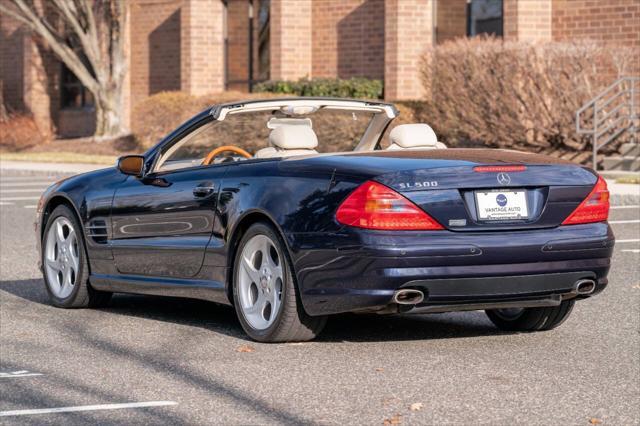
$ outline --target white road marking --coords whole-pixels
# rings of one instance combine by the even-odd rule
[[[622,240],[617,240],[614,242],[619,243],[627,243],[640,242],[640,239],[620,239]]]
[[[11,193],[41,193],[47,188],[43,188],[23,189],[25,188],[19,189],[8,189],[0,188],[0,194]]]
[[[17,177],[19,176],[0,176],[0,182],[18,182],[33,181],[37,179],[41,180],[46,179],[51,179],[51,182],[54,182],[60,179],[59,177],[55,176],[49,176],[45,177],[41,176],[23,176]]]
[[[636,253],[640,253],[640,249],[626,249],[624,250],[620,250],[623,252],[629,252]]]
[[[40,199],[39,195],[38,197],[6,197],[0,198],[0,202],[7,201],[13,201],[32,200],[38,200]]]
[[[623,224],[636,223],[640,223],[640,219],[636,220],[635,219],[633,220],[625,220],[609,221],[609,224]]]
[[[179,404],[174,401],[150,401],[148,402],[127,403],[113,404],[107,404],[63,407],[40,409],[12,410],[6,411],[0,411],[0,417],[14,416],[42,414],[74,412],[87,411],[110,410],[133,408],[157,407],[164,406],[173,406]]]
[[[639,209],[640,207],[640,205],[622,205],[618,206],[611,206],[610,209]]]
[[[34,208],[37,208],[37,205],[26,205],[22,207],[30,209]]]
[[[11,202],[4,202],[0,201],[0,205],[12,205],[15,203]]]
[[[26,370],[19,370],[21,371],[5,372],[0,372],[0,379],[4,378],[8,378],[25,377],[40,376],[44,374],[38,373],[32,373]]]
[[[37,181],[35,182],[28,182],[24,183],[20,182],[4,183],[0,183],[0,189],[7,187],[7,188],[12,187],[28,187],[33,186],[46,187],[54,183],[54,182],[45,181],[41,182]]]

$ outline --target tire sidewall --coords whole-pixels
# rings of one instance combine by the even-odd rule
[[[74,214],[68,207],[62,205],[55,208],[48,220],[43,235],[41,243],[41,257],[43,277],[48,295],[55,306],[62,307],[72,307],[82,284],[87,280],[87,265],[83,231]],[[76,278],[76,282],[71,293],[65,298],[59,298],[53,292],[46,273],[46,246],[50,228],[58,217],[63,217],[71,222],[76,232],[78,245],[79,265],[79,269]]]
[[[278,233],[274,230],[272,226],[260,222],[251,226],[242,237],[235,253],[232,275],[233,297],[234,306],[239,320],[244,330],[252,339],[263,342],[269,341],[276,334],[283,316],[284,306],[290,291],[295,292],[294,285],[287,248]],[[241,302],[239,298],[237,280],[238,282],[239,264],[243,250],[248,241],[256,235],[264,235],[271,239],[277,246],[283,268],[283,282],[280,307],[275,320],[269,327],[263,330],[254,329],[245,318],[242,309]]]

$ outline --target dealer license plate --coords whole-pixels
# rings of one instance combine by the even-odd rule
[[[526,191],[508,191],[493,190],[489,191],[475,191],[478,216],[480,220],[509,220],[526,219],[529,215],[526,196]]]

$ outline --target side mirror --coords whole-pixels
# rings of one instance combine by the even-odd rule
[[[136,176],[141,178],[142,174],[144,165],[144,157],[140,155],[127,155],[119,158],[117,162],[117,167],[123,174]]]

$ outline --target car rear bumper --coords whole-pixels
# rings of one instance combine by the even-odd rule
[[[303,304],[310,316],[353,311],[386,309],[391,304],[394,291],[403,288],[416,288],[424,292],[426,300],[417,307],[438,306],[442,309],[433,311],[461,310],[465,304],[478,309],[497,303],[535,301],[575,297],[574,287],[578,279],[593,279],[597,286],[591,295],[601,292],[606,286],[614,240],[610,227],[605,223],[569,226],[543,230],[497,233],[458,233],[449,231],[390,233],[350,230],[341,235],[295,234],[288,237]]]

